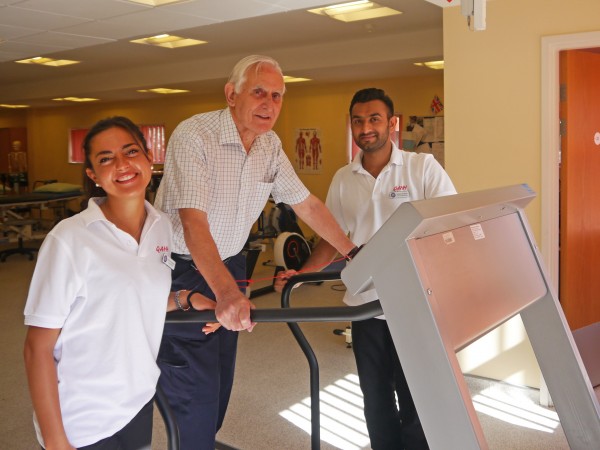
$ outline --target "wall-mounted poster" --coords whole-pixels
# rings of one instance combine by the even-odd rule
[[[440,164],[444,167],[445,163],[444,134],[444,116],[409,116],[409,123],[407,124],[402,143],[402,149],[410,151],[431,153]]]
[[[300,128],[295,130],[295,143],[294,162],[295,168],[298,173],[311,174],[316,174],[321,173],[322,167],[322,156],[321,133],[320,129],[314,128]]]

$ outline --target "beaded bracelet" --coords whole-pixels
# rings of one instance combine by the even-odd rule
[[[189,302],[189,295],[188,298],[188,307],[184,309],[181,304],[180,301],[179,296],[182,291],[183,290],[178,290],[180,291],[176,291],[174,301],[175,299],[175,303],[178,309],[182,311],[186,311],[190,310],[191,305]]]

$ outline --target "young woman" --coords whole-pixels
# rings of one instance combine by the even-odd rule
[[[128,118],[111,117],[95,124],[84,139],[86,192],[99,195],[89,199],[87,208],[77,215],[62,221],[49,233],[40,249],[25,309],[25,324],[29,326],[24,351],[26,368],[34,412],[34,422],[39,442],[46,449],[150,449],[154,394],[160,372],[156,362],[166,311],[192,307],[203,309],[214,307],[207,298],[185,291],[170,293],[172,262],[170,257],[171,227],[168,217],[145,202],[145,192],[151,177],[151,156],[142,133]],[[212,332],[216,326],[206,325],[204,332]]]

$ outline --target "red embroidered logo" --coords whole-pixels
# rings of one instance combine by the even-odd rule
[[[159,253],[169,252],[169,250],[168,246],[157,246],[156,248],[156,252]]]
[[[401,185],[403,186],[394,186],[393,188],[393,192],[406,191],[408,189],[406,185]]]

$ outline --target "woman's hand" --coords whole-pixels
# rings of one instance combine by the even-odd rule
[[[205,296],[199,293],[195,292],[190,295],[189,293],[187,298],[190,306],[196,310],[214,310],[216,307],[216,302],[211,300]],[[209,334],[213,333],[221,327],[221,325],[218,321],[214,323],[206,323],[202,330],[205,334]]]
[[[291,269],[285,271],[279,272],[276,277],[274,283],[274,290],[280,294],[283,290],[283,289],[287,283],[288,279],[293,276],[300,273],[295,270]]]

